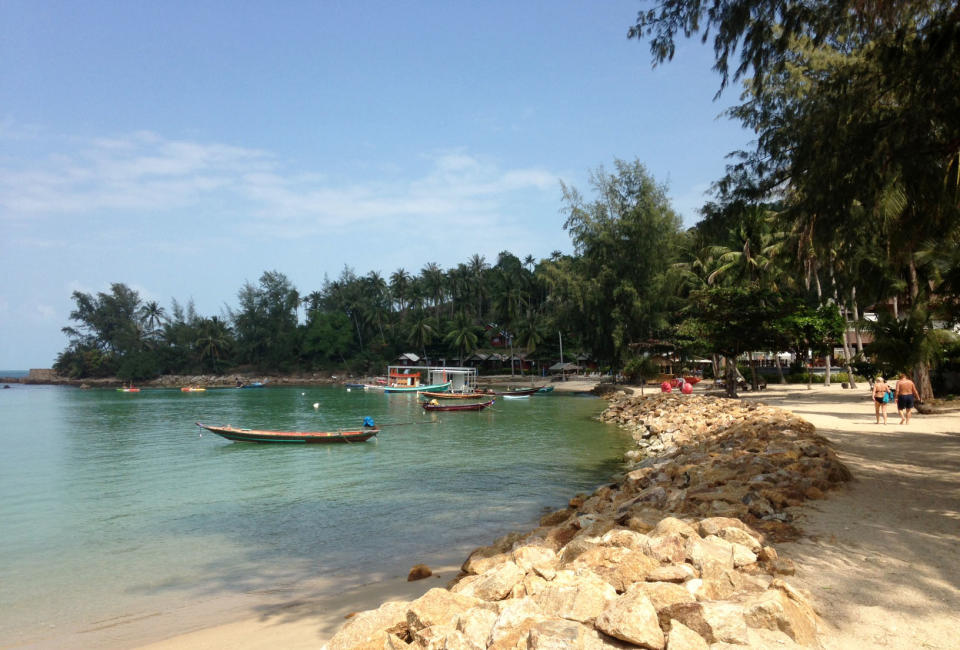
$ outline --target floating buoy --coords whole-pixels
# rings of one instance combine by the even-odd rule
[[[305,392],[302,392],[301,395],[304,396],[305,396]]]
[[[319,402],[315,403],[313,405],[314,410],[319,408]]]
[[[346,391],[347,392],[351,392],[351,388],[347,388]]]

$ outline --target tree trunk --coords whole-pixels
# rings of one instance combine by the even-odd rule
[[[844,313],[845,330],[842,341],[843,346],[845,369],[848,376],[848,385],[852,390],[857,388],[854,378],[851,363],[851,349],[848,339],[849,323],[846,317],[847,311],[845,308]]]
[[[724,355],[725,373],[725,388],[728,398],[737,398],[737,372],[736,368],[735,357]]]
[[[779,380],[779,384],[786,384],[785,376],[784,375],[781,362],[780,360],[779,353],[774,353],[775,364],[778,372]]]
[[[748,353],[748,358],[751,371],[751,383],[753,391],[759,391],[759,384],[757,375],[756,362],[752,351]]]
[[[825,379],[824,383],[827,388],[831,385],[832,359],[832,354],[829,353],[825,355]]]
[[[720,376],[720,365],[718,356],[715,352],[711,356],[711,361],[714,383],[716,383]]]
[[[863,344],[860,326],[860,319],[858,305],[856,297],[856,287],[854,286],[851,290],[851,298],[853,313],[854,327],[856,338],[857,355],[863,355]]]
[[[934,395],[930,378],[930,371],[929,364],[924,361],[914,366],[914,381],[917,387],[921,401],[933,399]]]

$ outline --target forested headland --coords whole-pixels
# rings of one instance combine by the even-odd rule
[[[583,353],[605,368],[637,377],[651,376],[650,353],[667,350],[679,360],[716,355],[730,359],[762,349],[825,356],[842,347],[842,364],[852,380],[855,364],[863,374],[911,370],[924,397],[933,395],[938,372],[960,367],[960,345],[951,329],[960,321],[960,18],[956,2],[914,1],[866,3],[843,0],[797,3],[750,0],[734,3],[663,0],[639,15],[628,36],[650,44],[656,65],[672,58],[677,35],[712,34],[721,88],[742,81],[741,101],[728,114],[757,134],[753,150],[736,152],[694,228],[684,229],[662,186],[637,159],[593,171],[589,196],[563,184],[560,195],[573,251],[537,260],[504,250],[495,260],[476,255],[446,270],[425,260],[421,269],[351,269],[297,289],[279,269],[241,286],[234,305],[217,315],[198,315],[189,300],[166,307],[144,301],[121,281],[97,295],[75,292],[68,345],[55,362],[58,373],[75,377],[113,376],[136,380],[166,373],[221,372],[242,368],[280,372],[333,368],[379,372],[400,353],[412,351],[427,358],[455,361],[501,340],[505,353],[549,364],[559,360],[559,336],[567,353]]]

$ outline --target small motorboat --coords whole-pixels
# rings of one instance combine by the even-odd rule
[[[342,443],[363,442],[378,434],[380,430],[374,427],[365,427],[359,430],[313,431],[279,431],[238,428],[230,426],[215,426],[207,425],[197,422],[198,426],[232,441],[266,443]]]
[[[421,405],[427,412],[440,411],[478,411],[488,407],[494,404],[495,400],[492,399],[485,402],[466,404],[453,403],[451,404],[440,404],[436,399],[429,402],[422,402]]]
[[[553,386],[543,386],[537,390],[537,393],[540,394],[553,392],[555,387]]]
[[[185,386],[187,387],[181,387],[181,392],[205,392],[207,389],[204,387]]]
[[[530,394],[516,395],[510,395],[502,395],[503,399],[510,400],[519,400],[528,399],[532,396]]]
[[[119,392],[130,393],[136,393],[140,392],[141,388],[129,387],[124,387],[123,388],[119,388],[115,389]]]

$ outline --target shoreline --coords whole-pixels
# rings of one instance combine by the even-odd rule
[[[900,530],[887,521],[883,541],[875,539],[875,508],[885,497],[865,483],[879,480],[883,487],[881,464],[869,461],[870,453],[850,452],[851,440],[870,450],[876,436],[898,436],[896,425],[873,425],[869,398],[860,391],[843,391],[840,387],[770,386],[765,392],[740,396],[747,402],[758,401],[781,407],[814,423],[819,433],[835,444],[841,460],[852,463],[854,481],[829,494],[826,500],[805,503],[799,524],[805,534],[798,541],[778,544],[784,556],[798,565],[794,579],[812,594],[823,618],[821,641],[828,650],[850,650],[861,647],[865,639],[893,648],[939,647],[960,622],[960,568],[950,566],[950,556],[931,557],[935,571],[923,564],[910,573],[905,570]],[[338,608],[336,602],[317,602],[312,610],[290,621],[254,616],[206,629],[190,631],[155,643],[133,646],[153,650],[198,650],[206,648],[233,647],[256,650],[278,647],[316,647],[344,623],[343,610],[373,609],[385,601],[410,599],[406,592],[395,592],[394,586],[421,586],[424,591],[437,585],[431,579],[407,584],[398,576],[392,581],[370,584],[343,596],[348,605]],[[914,437],[940,444],[958,422],[952,412],[917,416],[911,423],[912,430],[900,429]],[[922,576],[941,571],[936,591],[930,594],[909,593],[893,598],[918,571]],[[917,513],[906,503],[900,503],[886,519],[896,522],[910,509],[910,529],[923,530],[924,513]],[[946,513],[954,505],[960,512],[960,475],[954,472],[944,496],[949,502],[941,506]],[[960,443],[950,448],[951,470],[960,469]],[[918,539],[921,545],[950,543],[951,533],[943,540]],[[866,563],[870,563],[868,584],[859,584]],[[940,464],[935,479],[942,482],[945,465]],[[960,543],[960,535],[952,531],[953,544]],[[879,476],[863,477],[867,470]],[[936,489],[926,499],[936,499]],[[885,541],[891,548],[880,548]]]
[[[898,589],[901,582],[916,575],[905,576],[902,533],[897,527],[909,519],[910,532],[925,529],[919,520],[937,514],[931,510],[917,512],[905,502],[887,518],[882,538],[895,549],[878,549],[876,505],[890,498],[889,489],[879,495],[865,484],[869,480],[884,482],[882,476],[861,477],[865,471],[875,475],[879,470],[860,449],[852,455],[849,444],[859,444],[870,451],[874,440],[894,440],[901,433],[940,444],[958,427],[955,414],[918,415],[909,429],[896,427],[894,418],[886,428],[872,424],[872,410],[867,393],[839,388],[771,385],[767,391],[741,394],[741,400],[779,406],[816,424],[817,432],[833,442],[843,462],[853,462],[854,481],[820,501],[805,503],[799,524],[806,534],[799,541],[777,544],[783,555],[797,564],[796,581],[814,595],[826,625],[823,647],[839,650],[858,648],[863,639],[877,637],[872,629],[884,630],[884,647],[944,647],[936,643],[960,622],[954,611],[960,611],[960,568],[945,566],[950,556],[932,557],[933,569],[924,565],[917,569],[923,576],[938,572],[937,589],[920,604],[911,592],[908,611],[892,611],[884,592]],[[439,556],[417,558],[439,575],[412,583],[398,573],[357,580],[330,579],[325,589],[292,600],[281,593],[268,602],[250,603],[225,615],[209,603],[186,603],[176,611],[162,612],[142,621],[126,622],[116,627],[80,633],[66,646],[63,638],[17,646],[37,650],[68,647],[143,648],[150,650],[195,650],[227,647],[251,650],[318,647],[342,626],[348,613],[372,609],[386,601],[411,600],[455,576],[467,553],[450,549]],[[954,507],[960,512],[960,473],[954,472],[947,485],[945,458],[937,467],[937,485],[926,499],[942,494],[947,501],[939,506],[944,513]],[[950,541],[960,545],[960,537],[955,530],[943,540],[914,540],[934,547]],[[952,470],[960,469],[960,444],[949,448]],[[175,620],[178,631],[172,635],[159,629],[162,620]],[[856,585],[863,570],[869,570],[869,589]],[[586,382],[570,382],[570,392],[578,392]]]

